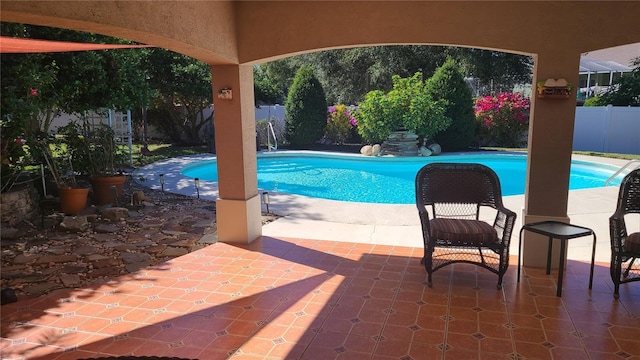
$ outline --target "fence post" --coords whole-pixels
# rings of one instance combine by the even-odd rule
[[[613,106],[610,104],[605,107],[605,113],[604,120],[606,123],[605,129],[605,133],[603,137],[603,150],[608,153],[611,152],[609,148],[610,139],[608,138],[611,136],[612,118]]]

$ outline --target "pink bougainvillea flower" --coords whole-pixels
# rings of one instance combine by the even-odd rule
[[[38,96],[38,90],[34,88],[30,88],[30,92],[32,96]]]

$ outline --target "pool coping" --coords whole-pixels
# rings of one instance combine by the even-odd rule
[[[258,189],[259,192],[268,191],[270,196],[270,212],[283,216],[303,216],[320,220],[361,224],[404,225],[416,225],[416,219],[408,220],[404,213],[404,209],[416,209],[414,204],[389,204],[354,202],[325,199],[292,194],[270,190]],[[136,181],[140,184],[156,190],[163,188],[167,192],[196,197],[197,193],[193,179],[182,175],[181,170],[185,167],[198,162],[217,159],[215,154],[199,154],[167,159],[137,169],[133,174]],[[584,155],[573,155],[571,160],[584,161],[609,166],[619,167],[625,164],[628,160],[589,156]],[[219,195],[217,182],[200,179],[199,192],[201,198],[215,201]],[[258,156],[270,156],[285,153],[295,153],[325,155],[337,155],[331,152],[279,150],[275,152],[260,152]],[[447,153],[447,156],[497,154],[493,151],[481,151],[477,152],[467,152]],[[342,155],[369,158],[363,155],[339,153]],[[502,152],[499,154],[517,154],[521,156],[522,152]],[[318,213],[318,207],[331,210],[327,212]],[[164,174],[164,185],[160,184],[159,175]],[[525,195],[511,195],[504,198],[517,198]],[[572,192],[586,190],[570,190]]]

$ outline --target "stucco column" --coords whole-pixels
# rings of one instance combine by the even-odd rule
[[[575,87],[570,97],[565,99],[545,98],[538,98],[536,84],[549,78],[564,78],[576,87],[578,83],[580,54],[550,50],[535,57],[532,103],[528,140],[528,154],[524,217],[522,224],[548,220],[570,222],[567,214],[568,194],[576,104]],[[548,238],[526,232],[523,241],[523,265],[543,268],[546,264]],[[559,252],[559,242],[555,239],[552,266],[557,267]]]
[[[256,132],[255,127],[253,78],[253,67],[249,65],[225,65],[223,66],[212,66],[214,105],[214,117],[216,152],[217,157],[219,198],[216,203],[218,241],[233,243],[250,243],[262,235],[261,212],[261,205],[257,190]],[[230,90],[230,97],[223,97],[220,93],[221,88]]]

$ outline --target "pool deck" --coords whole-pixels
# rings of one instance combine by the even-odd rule
[[[422,248],[422,237],[418,217],[415,205],[376,204],[335,201],[281,193],[270,191],[270,212],[281,215],[279,219],[263,226],[263,236],[340,241],[386,245],[395,245]],[[597,236],[596,262],[608,262],[610,258],[610,249],[608,219],[615,210],[619,186],[610,186],[602,188],[569,191],[568,215],[572,223],[593,229]],[[195,162],[215,158],[209,154],[170,159],[149,165],[138,170],[135,174],[136,180],[145,179],[140,183],[155,189],[161,189],[158,175],[163,173],[165,178],[164,191],[194,196],[196,192],[193,180],[180,175],[180,169],[187,165]],[[504,196],[505,206],[519,214],[512,237],[510,254],[518,254],[518,232],[522,225],[522,213],[524,205],[524,195]],[[590,260],[592,238],[586,237],[569,241],[568,258],[576,260]],[[215,200],[218,195],[217,182],[200,181],[200,198]],[[628,160],[575,155],[572,159],[612,165],[622,167]],[[640,228],[640,220],[632,219],[638,223],[628,223],[630,229]]]

